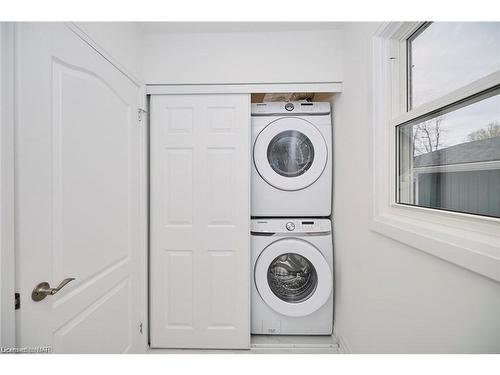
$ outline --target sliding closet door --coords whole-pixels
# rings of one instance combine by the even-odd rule
[[[250,276],[249,251],[250,183],[249,179],[250,161],[250,97],[245,94],[224,95],[158,95],[151,98],[151,245],[150,262],[151,346],[157,348],[248,348],[250,339],[249,326],[249,284]]]

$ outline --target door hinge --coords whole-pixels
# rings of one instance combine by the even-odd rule
[[[142,117],[143,113],[147,113],[147,111],[141,108],[138,108],[138,121],[141,122],[142,122]]]
[[[142,336],[143,333],[143,323],[141,322],[139,326],[139,331]]]
[[[20,308],[20,293],[15,293],[15,310],[19,310]]]

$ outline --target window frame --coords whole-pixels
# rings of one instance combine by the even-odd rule
[[[405,49],[406,59],[405,63],[406,67],[406,103],[406,110],[409,111],[412,109],[412,91],[411,68],[412,61],[411,42],[430,26],[433,22],[423,22],[418,24],[418,27],[411,29],[411,33],[409,36],[405,36]]]
[[[388,22],[381,25],[372,38],[372,64],[373,103],[371,136],[372,140],[372,186],[371,229],[421,250],[500,282],[500,219],[492,217],[403,204],[398,202],[397,195],[400,188],[398,174],[397,126],[408,122],[483,92],[500,84],[500,70],[438,98],[414,108],[409,108],[409,66],[408,39],[429,23],[423,22]]]

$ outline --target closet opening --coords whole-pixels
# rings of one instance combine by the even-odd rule
[[[288,93],[251,93],[251,141],[252,163],[251,273],[251,350],[257,352],[277,352],[290,351],[308,353],[339,353],[339,344],[335,335],[334,310],[335,289],[334,266],[333,216],[334,122],[336,92],[292,92]]]

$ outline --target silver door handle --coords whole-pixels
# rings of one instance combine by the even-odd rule
[[[37,301],[37,302],[43,300],[46,296],[55,294],[71,281],[75,280],[75,278],[66,278],[60,283],[58,287],[54,288],[51,288],[49,283],[47,282],[42,282],[40,283],[33,289],[32,294],[32,300]]]

